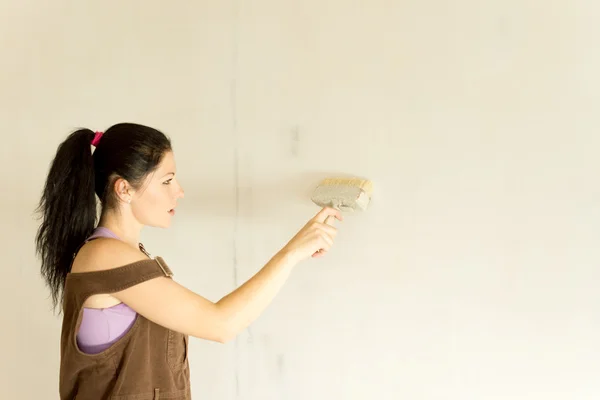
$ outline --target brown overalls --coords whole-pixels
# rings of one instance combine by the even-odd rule
[[[84,354],[77,346],[76,335],[80,323],[84,301],[91,295],[117,292],[156,277],[167,277],[171,280],[172,272],[160,256],[108,270],[68,274],[65,285],[63,309],[64,315],[61,337],[61,351],[59,391],[61,400],[149,400],[166,399],[191,400],[188,356],[188,336],[172,331],[152,322],[138,314],[133,325],[125,335],[109,348],[98,354]]]

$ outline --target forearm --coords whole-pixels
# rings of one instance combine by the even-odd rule
[[[286,281],[297,262],[291,254],[284,251],[280,251],[266,265],[251,278],[238,288],[218,301],[216,304],[226,321],[227,331],[225,335],[225,340],[228,340],[235,336],[249,325],[260,315],[273,299]]]

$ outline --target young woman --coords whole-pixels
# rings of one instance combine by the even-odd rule
[[[37,251],[42,260],[41,272],[51,290],[54,307],[60,305],[63,315],[59,390],[61,399],[191,399],[187,353],[189,336],[220,342],[229,341],[256,319],[272,300],[299,261],[325,254],[332,245],[337,232],[332,220],[342,218],[336,210],[324,208],[315,216],[247,282],[215,303],[187,289],[172,279],[173,272],[162,258],[150,255],[138,240],[143,226],[168,227],[174,215],[178,200],[184,197],[184,190],[177,180],[175,162],[170,140],[160,131],[143,125],[124,123],[113,126],[104,133],[81,129],[71,134],[59,147],[50,169],[39,206],[42,222],[36,237]],[[96,195],[101,207],[98,223]]]

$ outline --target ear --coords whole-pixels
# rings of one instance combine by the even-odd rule
[[[129,183],[125,179],[121,178],[117,178],[115,182],[114,187],[115,193],[118,199],[119,200],[125,203],[131,203],[133,193],[133,189]]]

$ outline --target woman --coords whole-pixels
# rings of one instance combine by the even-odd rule
[[[189,336],[220,342],[229,341],[256,319],[271,301],[299,261],[324,254],[332,245],[337,232],[330,220],[343,218],[337,211],[325,207],[313,218],[255,275],[236,290],[214,303],[176,283],[166,262],[160,257],[152,257],[138,241],[143,226],[169,227],[179,199],[184,197],[184,192],[176,177],[175,163],[170,140],[158,130],[138,124],[125,123],[113,126],[104,133],[83,129],[74,132],[60,145],[49,172],[39,207],[43,219],[36,238],[37,251],[42,261],[41,271],[50,288],[54,306],[60,304],[64,316],[61,336],[60,399],[191,399],[187,353]],[[96,226],[97,211],[96,194],[101,204],[100,218]]]

